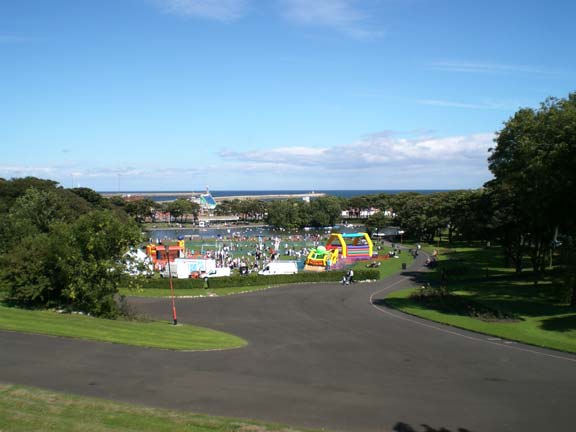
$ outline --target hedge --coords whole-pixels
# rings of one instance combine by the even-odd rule
[[[228,277],[221,277],[209,278],[208,284],[211,289],[248,286],[257,286],[312,282],[334,282],[339,281],[344,277],[345,271],[332,271],[330,272],[308,273],[300,273],[292,275],[262,275],[252,274],[245,276],[236,275]],[[173,285],[175,290],[181,289],[204,288],[204,279],[179,279],[173,278]],[[375,280],[379,279],[380,275],[380,271],[373,269],[363,269],[361,270],[355,270],[354,278],[356,281]],[[162,289],[170,287],[167,278],[159,279],[148,279],[141,284],[143,289],[149,288]]]

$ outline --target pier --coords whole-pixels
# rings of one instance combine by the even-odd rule
[[[312,193],[296,194],[281,194],[259,195],[249,195],[235,196],[231,196],[213,197],[217,202],[219,201],[232,200],[236,199],[241,200],[255,200],[253,199],[261,200],[284,199],[293,199],[291,198],[299,199],[308,197],[311,198],[316,198],[326,196],[326,193],[320,193],[310,192]]]

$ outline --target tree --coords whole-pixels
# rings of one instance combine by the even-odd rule
[[[433,241],[435,233],[437,232],[437,221],[430,219],[430,198],[425,195],[409,192],[411,193],[402,193],[395,195],[392,199],[391,203],[393,210],[396,215],[395,223],[402,227],[409,237],[419,241],[425,240],[429,241]]]
[[[58,189],[58,183],[54,181],[41,179],[33,177],[25,177],[23,178],[19,178],[8,180],[0,179],[0,214],[7,213],[17,199],[23,195],[28,189],[33,188],[42,191],[53,191]]]
[[[237,200],[232,201],[230,200],[225,200],[220,202],[219,201],[218,205],[215,210],[215,214],[220,215],[230,215],[234,214],[234,201],[239,201]]]
[[[387,227],[391,225],[392,219],[388,216],[386,216],[384,212],[380,211],[369,217],[368,218],[365,223],[366,227],[370,230],[374,230],[378,231]]]
[[[100,316],[113,317],[118,313],[114,297],[125,270],[126,250],[140,240],[140,230],[122,211],[102,209],[102,203],[91,190],[82,190],[79,194],[59,187],[55,182],[27,178],[0,182],[0,194],[4,203],[0,233],[0,287],[8,293],[8,300],[17,305],[31,307],[60,307],[78,310]],[[90,203],[83,196],[91,198]]]
[[[491,152],[489,159],[489,167],[495,178],[485,186],[494,193],[504,195],[509,199],[499,201],[500,207],[495,210],[508,215],[504,220],[504,225],[515,223],[514,235],[503,239],[507,246],[522,245],[530,255],[537,282],[538,277],[544,269],[556,231],[573,232],[576,215],[576,205],[566,205],[566,199],[576,196],[576,93],[572,93],[565,99],[548,98],[537,110],[525,108],[520,110],[504,124],[504,128],[497,133],[496,146]]]
[[[174,220],[178,220],[179,217],[182,223],[184,223],[186,216],[191,213],[193,209],[192,204],[189,200],[181,198],[177,199],[177,200],[170,202],[166,205],[166,209]]]
[[[124,258],[130,247],[140,241],[140,231],[135,223],[121,220],[110,211],[101,210],[91,212],[80,217],[72,223],[56,222],[51,224],[48,231],[29,235],[13,246],[10,253],[0,256],[2,271],[0,275],[0,285],[8,291],[7,300],[16,305],[31,307],[57,307],[86,312],[98,316],[113,318],[117,316],[118,310],[114,297],[118,292],[119,284],[126,279]]]
[[[333,197],[327,196],[311,200],[310,202],[303,207],[308,216],[307,225],[315,227],[324,227],[336,225],[340,221],[342,212],[339,199]]]
[[[195,202],[190,202],[190,213],[193,217],[194,224],[195,223],[198,221],[199,215],[201,209],[200,204],[199,204]]]
[[[484,239],[488,236],[485,218],[487,208],[483,202],[485,198],[484,190],[454,190],[456,191],[441,192],[427,195],[432,202],[429,210],[437,219],[439,233],[447,228],[448,242],[451,243],[457,238],[461,240],[470,241]]]
[[[112,206],[110,201],[105,198],[99,193],[89,188],[83,187],[76,188],[70,189],[71,192],[77,195],[82,198],[89,203],[90,203],[93,208],[106,209],[110,209]]]
[[[243,215],[243,218],[249,220],[262,220],[267,211],[267,207],[266,202],[260,200],[251,199],[238,202],[239,205],[238,212]]]
[[[141,200],[131,201],[127,203],[125,207],[125,211],[131,216],[132,216],[137,223],[142,224],[147,219],[152,217],[154,213],[154,209],[158,206],[155,202],[149,199],[143,199]]]
[[[53,187],[39,189],[31,187],[24,191],[20,191],[21,195],[14,200],[7,214],[2,216],[4,221],[0,226],[0,245],[3,251],[28,236],[49,232],[51,225],[57,222],[72,222],[79,216],[90,211],[90,206],[85,201],[73,194],[63,189],[58,188]]]
[[[291,200],[280,200],[276,201],[272,201],[268,206],[268,213],[266,217],[266,221],[268,224],[278,228],[285,228],[289,229],[302,227],[306,225],[307,218],[303,209],[303,201]]]

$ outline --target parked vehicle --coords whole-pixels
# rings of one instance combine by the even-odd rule
[[[215,268],[211,270],[206,273],[206,277],[224,277],[229,276],[231,275],[231,271],[229,267],[224,267],[220,268]]]
[[[216,268],[216,261],[212,259],[179,258],[170,263],[170,267],[171,277],[181,279],[195,278],[199,277],[202,273],[208,273]],[[169,277],[168,268],[167,264],[164,269],[160,273],[160,277]]]
[[[178,273],[177,266],[172,263],[171,262],[170,268],[170,272],[169,274],[168,268],[167,264],[164,269],[159,272],[161,278],[166,278],[170,277],[170,274],[171,273],[172,278],[178,278]]]
[[[261,275],[290,274],[294,274],[298,273],[297,261],[273,261],[266,265],[264,269],[258,272]]]

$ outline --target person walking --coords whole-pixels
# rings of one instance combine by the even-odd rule
[[[344,285],[348,285],[353,282],[353,279],[354,273],[352,269],[349,269],[346,273],[342,280],[342,284]]]

